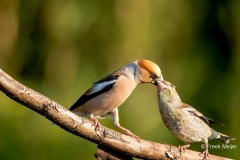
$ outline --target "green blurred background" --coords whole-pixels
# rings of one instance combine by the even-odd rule
[[[207,116],[226,125],[226,127],[213,126],[216,130],[237,138],[234,142],[232,140],[229,144],[238,145],[236,150],[222,149],[210,149],[210,153],[240,160],[240,131],[239,127],[240,119],[240,8],[240,2],[236,0],[203,0],[199,1],[191,0],[174,1],[170,0],[105,0],[101,1],[85,0],[37,0],[33,1],[27,0],[0,0],[0,67],[17,80],[68,108],[96,81],[108,74],[138,59],[150,59],[160,66],[165,79],[175,84],[183,101],[193,106]],[[49,120],[11,100],[0,92],[0,159],[7,160],[23,159],[28,160],[36,159],[40,160],[65,159],[73,160],[86,159],[94,159],[93,155],[96,151],[96,145],[73,135],[56,126],[51,125]],[[138,86],[127,101],[120,108],[120,124],[129,129],[134,133],[146,140],[170,144],[177,146],[184,144],[168,131],[164,125],[158,112],[156,89],[154,85],[144,84]],[[103,125],[116,130],[110,119],[100,120]],[[202,151],[200,142],[191,145],[190,149]],[[223,144],[217,140],[211,140],[210,144]]]

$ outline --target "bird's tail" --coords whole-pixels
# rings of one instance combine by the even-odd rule
[[[235,138],[228,136],[216,131],[211,128],[212,132],[211,136],[209,137],[210,141],[212,139],[217,139],[225,143],[229,143],[230,140],[235,140]]]
[[[221,141],[227,143],[229,143],[230,140],[235,140],[235,138],[233,137],[228,136],[221,133],[219,133],[220,137],[221,138],[217,138]]]

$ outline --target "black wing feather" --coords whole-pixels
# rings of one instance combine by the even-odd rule
[[[220,125],[225,126],[224,124],[217,122],[207,117],[206,118],[209,122],[209,124],[216,124]]]
[[[225,126],[224,124],[217,122],[209,118],[202,115],[199,115],[202,113],[199,112],[200,114],[197,113],[198,111],[196,112],[192,110],[188,112],[192,113],[194,116],[195,116],[199,118],[208,125],[215,124],[216,124],[220,125]]]
[[[85,95],[85,94],[80,97],[70,108],[69,110],[73,110],[82,105],[91,99],[98,96],[99,95],[110,90],[114,85],[116,83],[112,83],[108,85],[104,87],[104,88],[97,92],[87,95]],[[98,84],[108,81],[113,81],[118,79],[119,77],[119,75],[111,75],[113,74],[110,75],[105,77],[99,81],[94,83],[95,85]]]
[[[114,74],[115,72],[101,79],[102,79],[92,84],[99,84],[99,83],[102,83],[107,81],[114,81],[114,80],[117,80],[119,78],[119,75]],[[117,72],[117,71],[116,71]]]

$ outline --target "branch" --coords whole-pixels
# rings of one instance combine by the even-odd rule
[[[171,146],[167,144],[162,144],[154,142],[143,140],[138,141],[134,138],[131,137],[102,126],[100,130],[95,131],[95,127],[94,127],[92,122],[82,117],[76,115],[52,100],[33,90],[15,80],[3,71],[0,68],[0,90],[13,100],[27,107],[44,116],[51,121],[65,130],[71,133],[88,140],[99,145],[98,151],[94,156],[99,157],[99,153],[104,152],[108,154],[110,149],[111,151],[112,155],[116,157],[120,155],[126,156],[125,160],[126,159],[130,159],[133,157],[144,159],[177,159],[181,158],[182,160],[199,159],[203,158],[199,156],[199,152],[188,150],[184,153],[181,156],[178,151],[178,147]],[[211,160],[228,160],[228,158],[220,157],[211,155]]]

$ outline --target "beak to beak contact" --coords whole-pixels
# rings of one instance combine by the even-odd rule
[[[155,82],[159,81],[165,84],[166,84],[166,82],[163,78],[162,76],[159,78],[154,79],[154,81],[152,82],[155,86],[156,85],[158,84]]]
[[[157,82],[155,81],[160,81],[164,83],[165,83],[167,82],[163,79],[162,75],[160,78],[157,78],[153,81]]]

